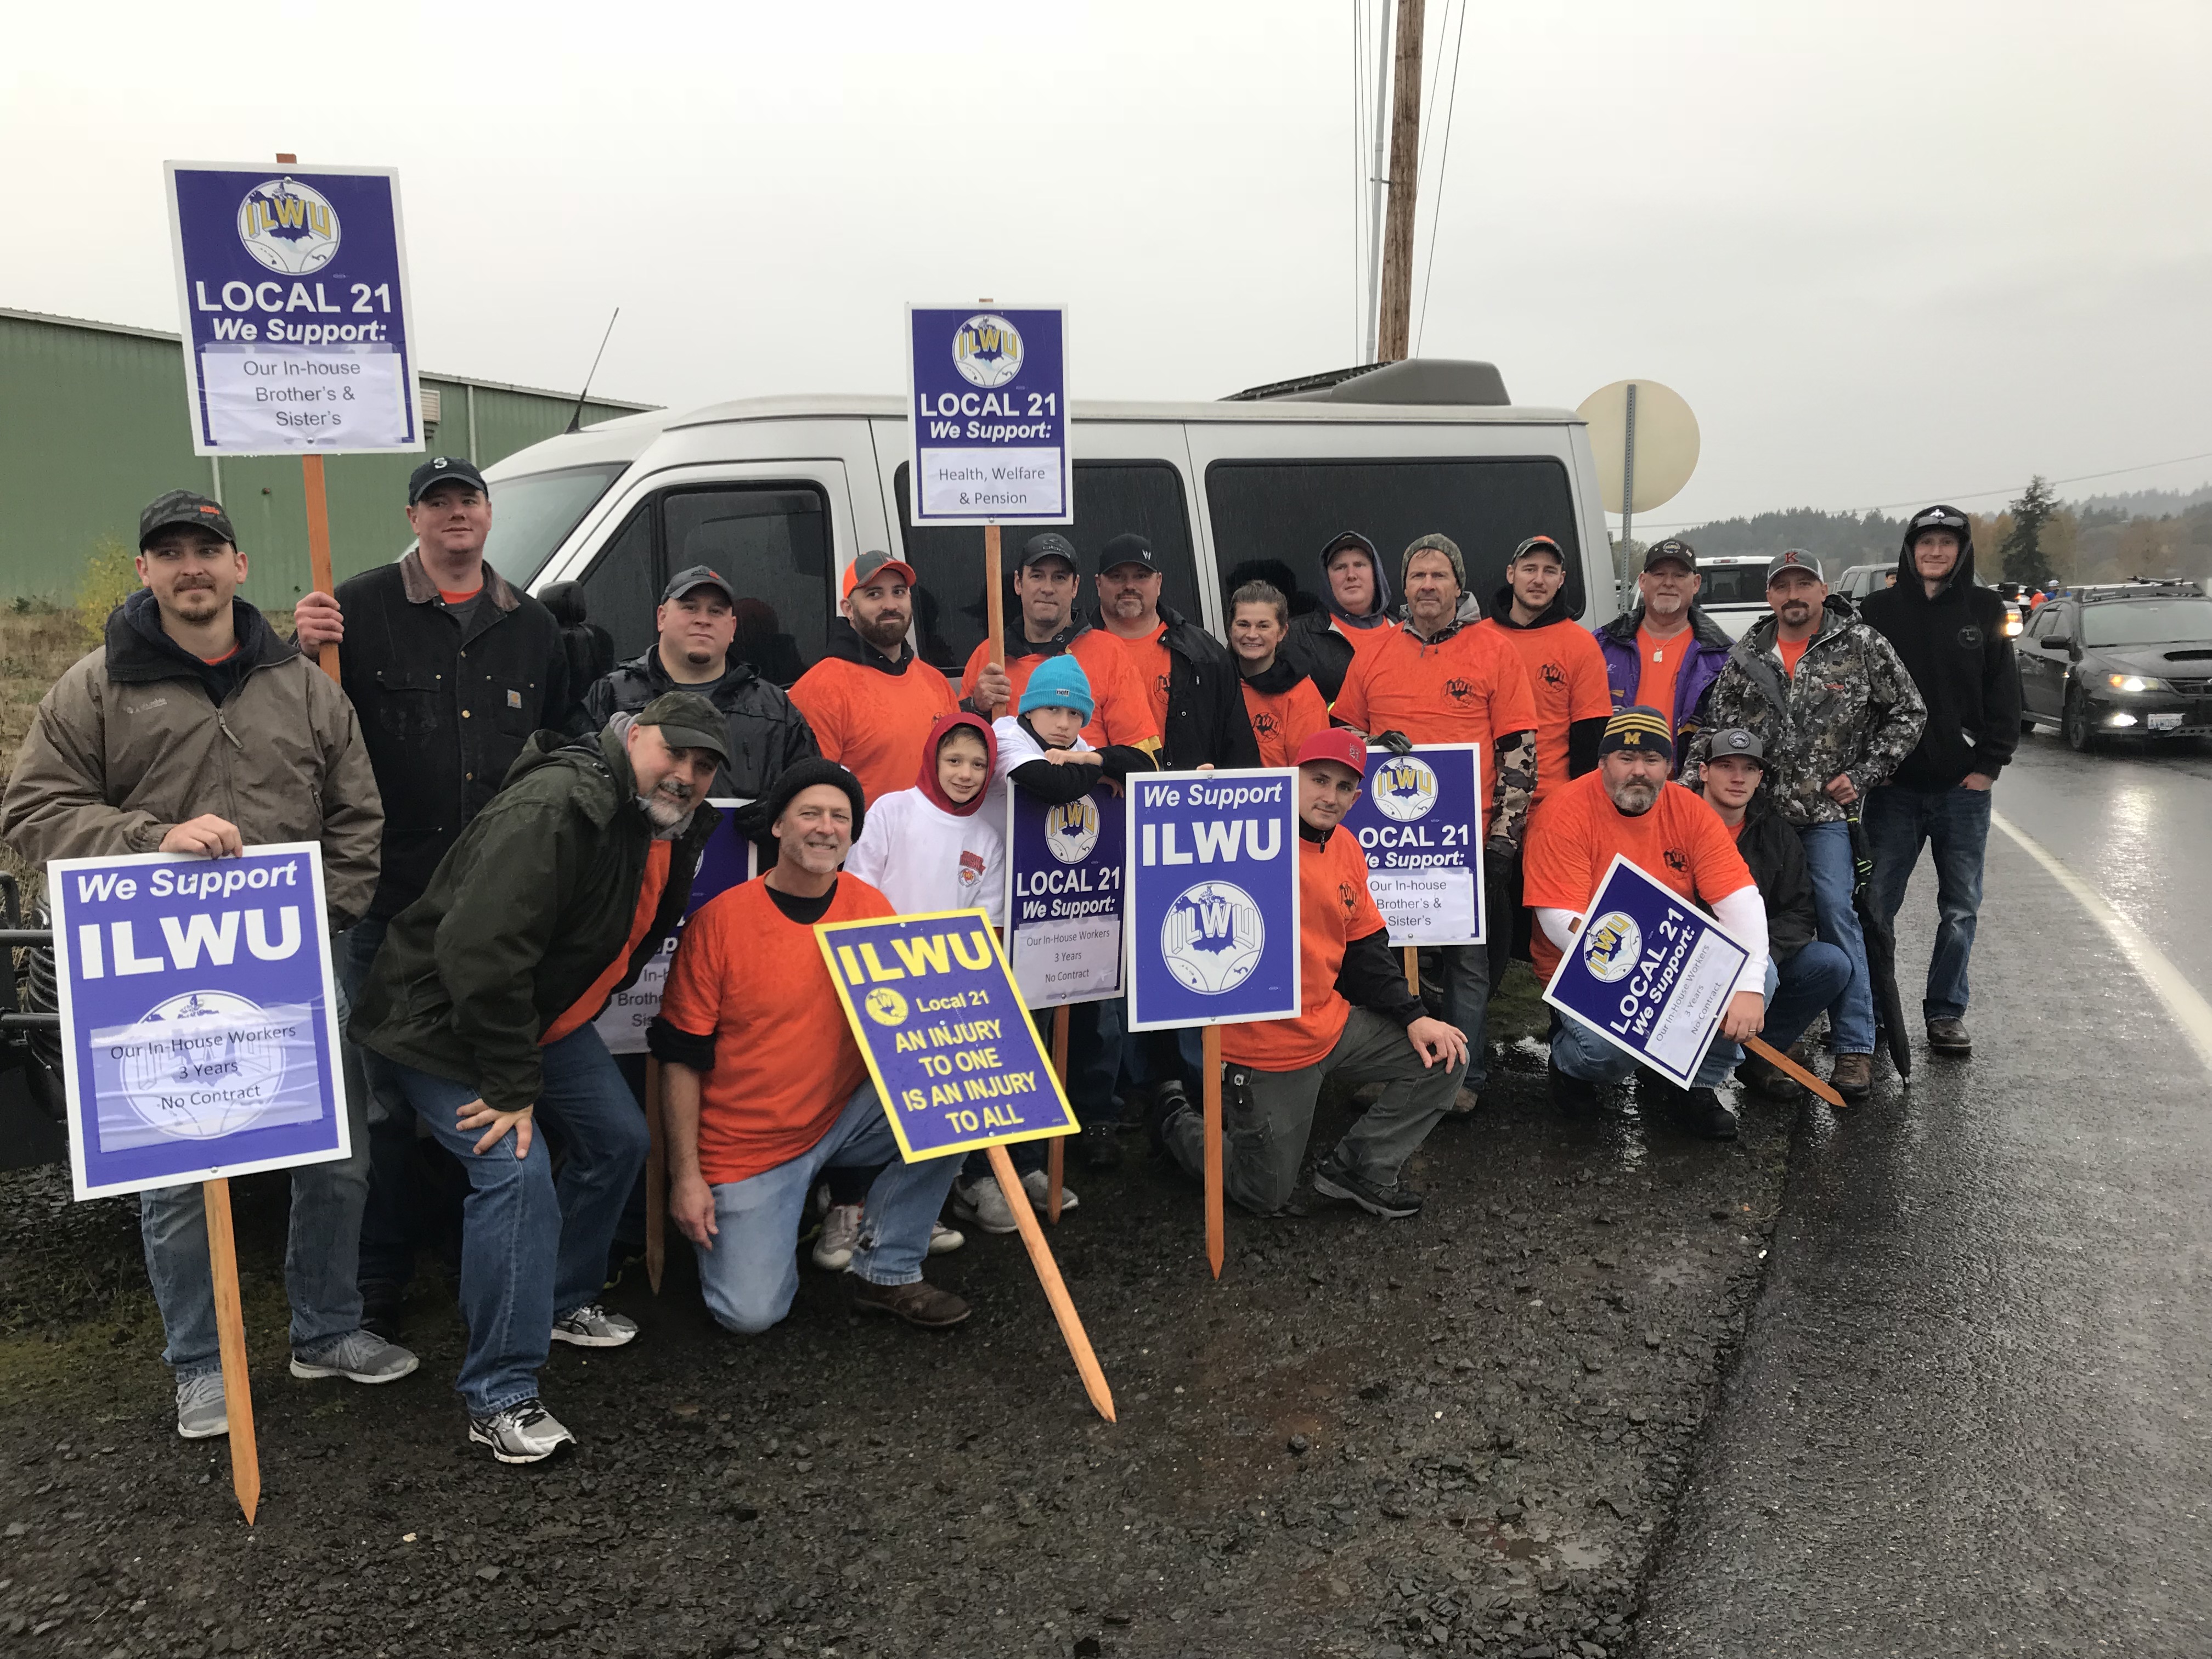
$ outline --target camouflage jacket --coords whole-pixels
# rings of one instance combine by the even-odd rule
[[[1762,618],[1733,648],[1710,694],[1702,732],[1692,744],[1683,781],[1694,787],[1714,733],[1737,726],[1760,736],[1766,750],[1767,785],[1784,818],[1795,827],[1842,820],[1847,813],[1825,793],[1830,779],[1846,775],[1862,797],[1886,780],[1916,745],[1925,722],[1925,705],[1907,669],[1889,641],[1856,618],[1848,601],[1832,596],[1793,675],[1786,676],[1775,642],[1777,619]]]

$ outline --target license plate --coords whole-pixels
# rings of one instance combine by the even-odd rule
[[[2183,722],[2184,715],[2181,711],[2168,712],[2154,712],[2148,715],[2148,728],[2154,731],[2169,731],[2178,729]]]

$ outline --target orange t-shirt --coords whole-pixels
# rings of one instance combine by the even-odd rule
[[[1401,625],[1372,650],[1356,656],[1332,711],[1335,720],[1370,734],[1396,729],[1418,744],[1476,742],[1482,745],[1477,800],[1486,826],[1494,773],[1496,744],[1500,738],[1540,726],[1537,708],[1519,653],[1499,639],[1499,630],[1465,625],[1440,645],[1427,645]]]
[[[1541,800],[1568,779],[1568,732],[1572,723],[1587,719],[1607,717],[1613,714],[1606,661],[1595,636],[1574,623],[1564,622],[1534,629],[1507,628],[1494,617],[1480,623],[1480,629],[1492,632],[1514,650],[1524,665],[1537,712],[1538,757],[1535,799]]]
[[[914,787],[926,738],[938,719],[957,711],[957,700],[944,674],[916,657],[898,674],[841,658],[823,657],[793,685],[788,695],[807,722],[823,756],[844,764],[860,781],[866,803],[872,805],[880,796]]]
[[[1604,791],[1601,773],[1593,771],[1565,785],[1534,812],[1525,842],[1522,861],[1524,905],[1583,913],[1616,853],[1684,898],[1711,904],[1751,884],[1753,878],[1730,835],[1710,806],[1696,793],[1672,781],[1664,784],[1654,805],[1641,816],[1624,815]],[[1561,955],[1540,924],[1532,930],[1532,957],[1540,980],[1547,981]]]
[[[449,606],[463,605],[477,598],[482,591],[481,584],[477,588],[464,592],[451,592],[441,588],[438,590],[442,602]]]
[[[1272,694],[1256,690],[1249,680],[1242,683],[1243,696],[1251,726],[1259,748],[1262,767],[1290,766],[1306,737],[1329,726],[1328,710],[1310,677],[1301,677],[1285,691]]]
[[[1171,655],[1163,643],[1166,625],[1164,622],[1150,635],[1133,638],[1120,636],[1103,629],[1097,630],[1115,641],[1125,653],[1148,700],[1154,732],[1164,736],[1172,664]]]
[[[1157,750],[1163,732],[1152,715],[1150,697],[1121,641],[1098,629],[1086,627],[1066,648],[1083,668],[1093,695],[1094,714],[1079,734],[1096,749],[1115,744]],[[1008,661],[1005,668],[1012,683],[1013,702],[1006,712],[1014,713],[1031,673],[1048,658],[1034,653]],[[980,641],[963,668],[962,696],[974,695],[981,669],[989,658],[989,641]]]
[[[1340,826],[1319,846],[1302,836],[1298,837],[1301,916],[1300,962],[1301,1014],[1295,1018],[1232,1024],[1222,1027],[1222,1054],[1228,1061],[1272,1073],[1295,1071],[1319,1063],[1335,1045],[1348,1018],[1352,1005],[1336,990],[1336,980],[1349,942],[1382,930],[1385,925],[1370,896],[1366,858],[1351,832]]]
[[[687,922],[665,988],[660,1015],[680,1031],[714,1038],[714,1068],[703,1075],[698,1140],[702,1173],[711,1186],[739,1181],[791,1161],[819,1141],[868,1075],[811,927],[792,921],[778,908],[763,878],[728,890],[704,905]],[[840,875],[823,923],[891,916],[896,909],[879,890],[851,874]]]
[[[597,1017],[623,974],[630,956],[647,933],[665,890],[671,868],[672,842],[657,839],[650,843],[630,928],[623,948],[594,981],[589,989],[546,1030],[538,1042],[542,1048],[561,1040]]]
[[[1694,629],[1686,626],[1679,633],[1664,640],[1655,639],[1644,628],[1638,629],[1637,647],[1640,667],[1636,703],[1659,710],[1672,724],[1674,720],[1674,689],[1679,670],[1694,639]]]
[[[1806,639],[1796,641],[1783,641],[1778,637],[1776,646],[1784,668],[1785,678],[1793,678],[1798,664],[1812,641],[1809,635]]]

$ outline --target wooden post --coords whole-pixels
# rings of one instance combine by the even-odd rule
[[[1389,203],[1383,244],[1383,269],[1378,330],[1378,359],[1386,362],[1404,361],[1409,350],[1411,268],[1413,252],[1425,16],[1424,0],[1399,0],[1395,56]]]
[[[1420,993],[1420,980],[1418,957],[1418,947],[1403,947],[1404,970],[1409,994],[1418,997]]]
[[[657,1295],[660,1287],[665,1267],[667,1175],[663,1075],[659,1060],[648,1056],[646,1066],[645,1111],[649,1139],[648,1153],[645,1170],[645,1256],[650,1289]]]
[[[1066,1136],[1053,1137],[1048,1153],[1048,1180],[1047,1218],[1056,1226],[1062,1206]],[[1070,1007],[1064,1004],[1054,1009],[1051,1043],[1053,1065],[1065,1091],[1067,1081],[1070,1024]]]
[[[1778,1050],[1759,1037],[1752,1036],[1742,1045],[1749,1051],[1759,1055],[1832,1107],[1844,1108],[1847,1103],[1831,1085],[1800,1065],[1785,1052]]]
[[[228,1179],[218,1177],[202,1183],[226,1405],[234,1490],[249,1526],[254,1523],[261,1491]]]
[[[1210,1023],[1202,1028],[1202,1095],[1205,1143],[1204,1158],[1205,1218],[1207,1256],[1213,1277],[1218,1280],[1221,1275],[1225,1251],[1220,1026]]]
[[[987,659],[994,666],[1005,667],[1005,629],[1004,601],[1001,566],[1001,532],[999,526],[993,524],[984,526],[984,562],[988,654]],[[994,708],[994,718],[1000,713],[1002,708]]]
[[[323,456],[310,453],[302,457],[303,482],[311,569],[311,586],[317,592],[330,593],[334,591]],[[333,682],[340,679],[339,647],[328,643],[319,649],[319,665]],[[281,165],[296,165],[295,154],[279,152],[275,160]]]
[[[1109,1423],[1117,1420],[1110,1391],[1034,1212],[1004,1145],[992,1145],[987,1150],[992,1168],[1015,1220],[1093,1407]]]

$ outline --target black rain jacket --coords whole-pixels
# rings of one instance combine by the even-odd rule
[[[1887,781],[1925,792],[1949,789],[1977,773],[1994,779],[2015,752],[2019,739],[2022,696],[2013,643],[2004,632],[2007,606],[1996,591],[1974,584],[1974,553],[1969,532],[1952,575],[1930,599],[1914,564],[1909,530],[1894,585],[1869,595],[1859,605],[1860,617],[1895,647],[1926,704],[1926,722],[1917,744]]]
[[[744,662],[729,665],[721,678],[714,683],[679,685],[667,672],[655,645],[639,656],[619,664],[584,693],[583,710],[590,731],[596,732],[616,713],[638,713],[664,691],[684,690],[704,694],[724,714],[730,762],[718,772],[710,793],[716,797],[755,800],[765,796],[777,777],[792,763],[819,756],[819,746],[803,715],[784,691]]]

